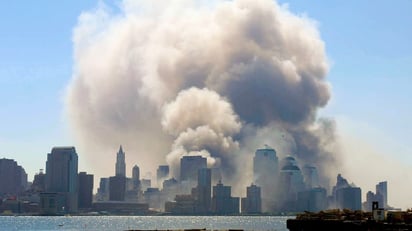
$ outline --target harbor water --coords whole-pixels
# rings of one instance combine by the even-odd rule
[[[8,231],[27,230],[25,231],[56,230],[75,231],[79,230],[84,231],[115,231],[135,229],[144,230],[198,229],[219,230],[237,229],[248,230],[261,230],[286,231],[286,220],[294,217],[262,216],[66,216],[58,217],[36,216],[0,216],[0,231],[6,230]]]

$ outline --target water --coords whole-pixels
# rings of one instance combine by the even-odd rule
[[[49,217],[27,216],[0,216],[0,231],[11,231],[24,230],[29,231],[33,230],[40,231],[38,230],[92,231],[112,231],[132,229],[152,229],[150,230],[160,229],[164,230],[171,229],[199,229],[204,228],[212,230],[224,229],[265,230],[287,231],[286,226],[286,220],[292,217],[272,217],[266,216],[262,217],[256,216],[251,217],[241,216],[225,217],[203,216],[97,216]]]

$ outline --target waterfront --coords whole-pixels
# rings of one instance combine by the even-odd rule
[[[205,228],[209,230],[223,230],[232,229],[255,230],[267,230],[286,231],[286,220],[292,217],[264,216],[82,216],[60,217],[24,216],[0,216],[0,230],[17,231],[17,230],[34,231],[46,230],[95,231],[113,231],[133,229],[147,230],[188,229],[201,229]]]

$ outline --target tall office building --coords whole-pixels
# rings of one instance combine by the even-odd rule
[[[169,175],[169,166],[167,165],[160,165],[157,170],[157,182],[158,186],[161,186],[163,182],[163,180],[168,179]]]
[[[296,211],[296,206],[297,194],[302,191],[304,191],[305,186],[304,183],[303,176],[300,169],[296,164],[296,160],[292,157],[288,156],[282,161],[283,165],[280,174],[280,183],[278,186],[280,189],[280,195],[278,198],[280,199],[279,203],[281,207],[281,210],[286,211]]]
[[[25,190],[27,186],[27,175],[25,171],[22,167],[17,164],[17,162],[11,159],[7,159],[3,158],[4,159],[0,159],[0,195],[3,194],[10,194],[17,195]]]
[[[45,174],[43,173],[43,169],[40,169],[40,172],[34,176],[34,178],[33,182],[31,186],[31,191],[34,192],[44,192],[45,190]]]
[[[109,178],[100,178],[99,187],[97,192],[96,199],[98,201],[108,201],[109,199],[109,190],[110,192],[109,183]]]
[[[181,182],[186,181],[196,182],[197,178],[197,174],[198,170],[203,168],[207,168],[207,159],[201,156],[184,156],[181,158],[180,167],[180,180]]]
[[[123,201],[125,200],[126,186],[126,177],[119,175],[121,176],[113,176],[109,178],[109,200],[112,201]]]
[[[47,157],[46,168],[46,192],[51,193],[58,193],[60,198],[58,201],[63,204],[56,205],[57,211],[70,212],[77,212],[78,202],[78,156],[74,147],[54,147]]]
[[[132,177],[133,185],[133,189],[136,190],[140,188],[140,170],[138,166],[136,165],[135,165],[132,170]]]
[[[302,170],[302,172],[304,179],[305,184],[307,189],[309,189],[314,188],[319,186],[319,184],[317,168],[313,166],[305,165]]]
[[[242,209],[242,213],[249,214],[256,214],[261,213],[262,209],[261,192],[261,188],[253,184],[251,186],[247,187],[246,198],[242,198],[242,202],[241,205]]]
[[[261,188],[262,198],[264,206],[263,211],[272,211],[275,203],[275,198],[277,197],[276,193],[277,182],[279,174],[278,163],[278,159],[275,150],[269,146],[265,146],[265,148],[256,150],[255,155],[253,161],[253,173],[255,184]]]
[[[86,172],[80,172],[78,175],[78,185],[79,189],[78,196],[78,207],[81,208],[90,208],[92,207],[93,195],[93,185],[94,181],[93,177],[95,177],[91,174],[87,174]]]
[[[314,212],[318,212],[327,208],[327,194],[326,189],[318,187],[316,188],[312,188],[305,191],[299,192],[297,198],[297,211],[301,212],[306,211]]]
[[[232,197],[231,194],[231,187],[229,186],[225,186],[220,182],[215,186],[213,186],[212,208],[212,212],[216,214],[222,215],[237,214],[239,213],[239,198],[237,197]]]
[[[117,155],[116,163],[115,174],[117,176],[121,176],[126,177],[126,171],[125,156],[125,152],[123,150],[121,144],[118,152]]]
[[[387,181],[382,181],[384,182],[379,182],[376,186],[376,194],[377,196],[382,198],[382,200],[379,205],[383,208],[388,208],[388,204],[387,200],[388,196],[387,191]]]
[[[362,208],[361,195],[361,189],[358,187],[344,187],[346,188],[341,188],[336,191],[336,199],[337,207],[340,209],[349,209],[354,211],[363,209]]]
[[[211,205],[211,169],[205,168],[203,168],[198,170],[198,174],[197,195],[197,213],[207,213],[210,211]]]

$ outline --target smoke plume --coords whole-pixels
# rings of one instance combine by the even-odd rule
[[[208,158],[208,166],[219,167],[228,181],[236,179],[241,171],[246,171],[245,163],[250,163],[255,149],[266,143],[281,151],[280,155],[293,155],[303,162],[318,166],[321,178],[327,182],[329,169],[335,162],[333,151],[334,123],[327,120],[317,120],[317,110],[326,105],[330,97],[329,86],[325,79],[328,69],[324,46],[314,22],[307,18],[295,15],[271,0],[244,0],[222,1],[206,5],[193,1],[140,1],[124,0],[119,13],[113,13],[104,6],[82,14],[74,31],[74,71],[67,95],[67,111],[82,153],[91,161],[97,158],[108,161],[94,167],[97,175],[109,174],[106,169],[112,165],[117,146],[123,143],[130,166],[138,163],[145,171],[154,170],[156,166],[166,161],[171,165],[174,174],[178,176],[177,165],[182,155],[202,155]],[[246,177],[251,174],[242,172]]]

